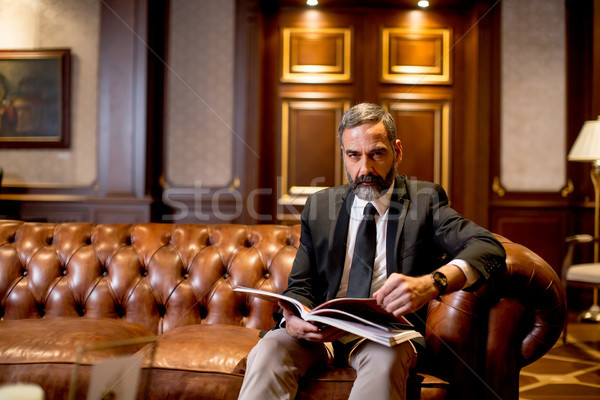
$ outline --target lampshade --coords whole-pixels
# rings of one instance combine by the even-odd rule
[[[600,160],[600,115],[597,120],[589,121],[585,122],[576,140],[568,155],[568,161],[587,161],[591,162]]]

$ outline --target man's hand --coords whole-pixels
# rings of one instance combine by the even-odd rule
[[[396,317],[415,312],[433,299],[439,295],[439,289],[435,285],[430,274],[418,277],[414,277],[393,273],[388,278],[382,287],[372,295],[382,307],[387,311],[393,313]],[[463,272],[458,266],[451,264],[447,264],[437,269],[447,277],[448,282],[447,293],[461,289],[466,282],[466,278]]]
[[[285,327],[286,331],[289,335],[298,339],[301,339],[313,342],[330,342],[335,340],[342,336],[345,332],[333,327],[326,327],[325,329],[321,329],[315,325],[309,322],[307,322],[295,315],[290,307],[283,302],[279,302],[279,306],[282,308],[285,321]]]
[[[372,295],[382,307],[387,311],[392,313],[397,317],[416,311],[433,299],[438,296],[439,292],[438,288],[434,284],[430,275],[414,277],[393,273],[388,278],[383,286]]]

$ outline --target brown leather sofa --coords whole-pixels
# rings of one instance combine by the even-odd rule
[[[227,399],[236,397],[242,381],[246,355],[258,340],[259,331],[272,328],[275,305],[232,292],[235,286],[247,286],[283,292],[299,240],[299,226],[192,225],[144,224],[133,225],[65,223],[59,224],[0,221],[0,382],[36,382],[44,388],[47,399],[66,399],[78,347],[157,335],[158,341],[153,353],[151,345],[84,352],[80,368],[76,398],[85,398],[92,363],[111,356],[139,351],[147,355],[139,397],[154,399]],[[485,285],[475,293],[460,292],[445,296],[429,305],[427,338],[430,369],[411,377],[409,398],[518,399],[519,370],[548,351],[560,335],[565,319],[564,295],[557,275],[541,258],[522,246],[500,237],[507,251],[507,271],[492,284]],[[352,369],[333,368],[305,378],[299,397],[303,399],[346,399],[355,376]]]

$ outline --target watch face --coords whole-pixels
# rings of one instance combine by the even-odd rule
[[[443,274],[437,271],[436,271],[432,273],[433,280],[435,285],[440,289],[440,294],[441,294],[446,290],[447,284],[447,277]]]

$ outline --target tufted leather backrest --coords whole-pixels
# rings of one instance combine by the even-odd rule
[[[278,306],[232,292],[235,286],[246,286],[281,292],[287,287],[287,279],[299,241],[300,228],[275,225],[177,225],[157,223],[141,224],[107,224],[67,223],[59,224],[0,221],[0,319],[16,319],[67,316],[119,318],[142,325],[159,334],[178,326],[194,324],[227,324],[266,329],[273,325],[272,314]]]

